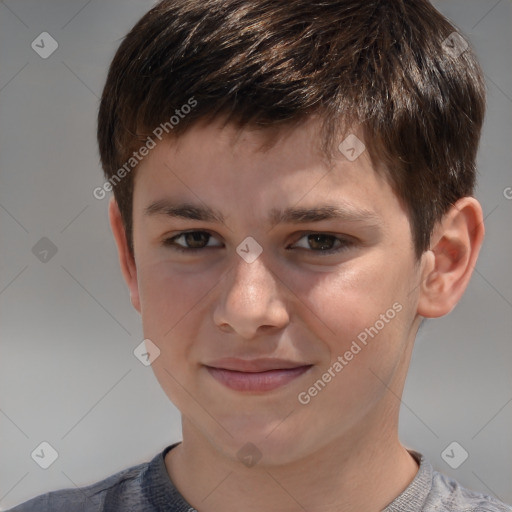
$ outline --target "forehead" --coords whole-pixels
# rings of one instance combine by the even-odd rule
[[[304,121],[263,127],[246,126],[241,129],[233,124],[224,124],[225,118],[218,118],[211,122],[200,120],[179,137],[164,138],[138,166],[137,170],[164,166],[173,167],[176,171],[181,163],[198,171],[204,167],[218,171],[229,165],[241,170],[249,168],[257,168],[261,174],[265,169],[276,168],[282,176],[288,170],[300,171],[305,168],[317,168],[332,169],[333,163],[339,165],[345,159],[335,146],[328,151],[322,150],[321,127],[321,119],[315,114]],[[357,136],[360,141],[364,139],[359,129],[352,129],[349,133],[351,137]],[[145,173],[136,172],[134,176]]]
[[[240,128],[231,123],[225,124],[225,117],[219,118],[212,122],[200,121],[190,128],[185,134],[178,138],[171,138],[167,141],[176,157],[194,155],[199,158],[213,156],[224,159],[257,159],[261,161],[269,161],[275,158],[286,159],[293,163],[308,155],[308,161],[316,160],[321,161],[328,165],[328,158],[320,149],[320,120],[314,115],[301,123],[296,122],[292,124],[258,127],[251,125]]]
[[[220,213],[224,210],[229,217],[234,212],[250,211],[261,218],[276,219],[276,206],[282,209],[293,205],[307,207],[339,203],[346,211],[348,206],[369,213],[378,213],[394,195],[382,172],[376,172],[366,150],[352,162],[340,151],[331,161],[320,149],[319,120],[312,118],[302,124],[289,128],[262,130],[251,128],[238,129],[232,125],[222,125],[221,121],[210,123],[198,123],[177,139],[163,140],[139,165],[135,178],[134,206],[146,211],[150,204],[172,197],[173,202],[201,203]],[[363,143],[363,136],[357,131],[351,134]]]

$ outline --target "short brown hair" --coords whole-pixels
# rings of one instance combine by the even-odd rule
[[[103,92],[98,117],[98,138],[101,161],[107,180],[111,179],[156,127],[167,121],[167,137],[178,137],[199,121],[222,117],[239,127],[288,128],[315,113],[323,120],[320,140],[326,156],[340,143],[340,128],[360,124],[372,162],[384,164],[392,187],[408,211],[417,258],[428,248],[434,225],[457,199],[473,194],[476,170],[475,160],[485,111],[485,82],[475,55],[455,27],[426,0],[325,0],[317,3],[310,0],[163,0],[141,18],[126,36],[113,59]],[[132,213],[134,173],[125,173],[113,189],[122,217],[129,247],[133,255]],[[169,119],[193,97],[196,106],[171,127]]]

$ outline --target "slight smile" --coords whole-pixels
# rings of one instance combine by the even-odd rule
[[[285,385],[306,372],[314,365],[310,364],[301,364],[286,362],[281,362],[277,360],[268,360],[246,361],[230,359],[216,366],[204,365],[213,378],[227,387],[237,391],[250,391],[254,392],[263,391],[269,391]]]

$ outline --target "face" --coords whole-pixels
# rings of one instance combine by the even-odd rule
[[[233,456],[250,441],[269,462],[294,461],[372,424],[384,429],[400,404],[389,388],[400,394],[415,333],[420,319],[417,313],[417,292],[423,265],[415,259],[408,216],[384,176],[374,171],[366,150],[352,162],[340,152],[329,167],[314,145],[319,127],[314,119],[281,136],[274,147],[261,149],[262,135],[256,131],[244,131],[235,139],[235,129],[214,124],[195,126],[180,139],[159,144],[141,163],[136,174],[133,202],[133,232],[136,272],[131,283],[132,300],[142,316],[144,334],[161,352],[151,365],[162,387],[188,423],[223,453]]]

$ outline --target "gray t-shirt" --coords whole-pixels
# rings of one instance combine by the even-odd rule
[[[64,489],[43,494],[11,509],[6,512],[171,512],[197,512],[194,508],[186,502],[173,484],[166,470],[164,458],[168,451],[180,443],[176,443],[167,447],[149,462],[130,467],[94,484],[84,487],[72,489]],[[466,489],[452,479],[434,470],[430,463],[419,452],[408,450],[419,464],[419,470],[412,482],[383,512],[512,512],[512,507],[490,496]]]

